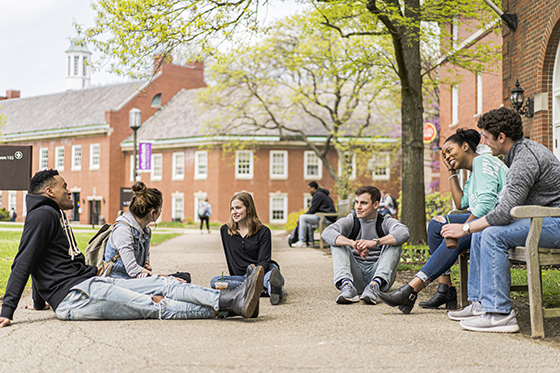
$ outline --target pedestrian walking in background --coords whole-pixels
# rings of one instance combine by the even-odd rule
[[[17,217],[17,214],[14,208],[12,206],[12,209],[9,214],[10,220],[10,222],[15,222]]]
[[[198,210],[198,214],[200,221],[200,233],[203,234],[203,223],[206,222],[206,227],[209,234],[210,234],[209,223],[209,218],[212,214],[211,204],[208,201],[208,197],[205,197],[204,201],[200,204]]]

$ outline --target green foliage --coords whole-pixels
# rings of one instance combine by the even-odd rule
[[[435,216],[448,214],[453,208],[452,202],[452,198],[451,194],[443,194],[439,192],[435,192],[426,196],[426,220],[429,221]]]
[[[287,231],[290,232],[296,227],[297,223],[297,221],[300,215],[306,212],[306,211],[307,210],[303,209],[302,210],[295,212],[293,212],[289,213],[287,221],[285,225],[284,226]]]
[[[9,221],[9,212],[4,208],[0,208],[0,221]]]

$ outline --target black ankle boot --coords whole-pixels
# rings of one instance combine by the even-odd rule
[[[390,306],[394,307],[398,306],[398,309],[405,314],[409,314],[414,306],[417,296],[417,292],[408,284],[406,284],[397,290],[390,293],[386,293],[380,292],[379,296],[384,302]]]
[[[456,310],[457,306],[457,293],[455,288],[446,284],[439,284],[437,291],[433,297],[429,300],[424,302],[420,302],[419,306],[424,308],[433,309],[437,308],[444,304],[446,305],[446,309],[452,310]]]
[[[270,297],[270,301],[272,305],[278,305],[282,299],[282,291],[283,283],[282,276],[278,268],[274,268],[271,272],[270,279],[270,291],[269,295]]]
[[[244,282],[234,289],[231,290],[221,291],[219,295],[219,311],[222,312],[227,311],[248,318],[253,317],[263,288],[264,276],[264,271],[262,267],[258,265],[245,280]]]

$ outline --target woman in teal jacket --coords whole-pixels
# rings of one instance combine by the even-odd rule
[[[437,308],[445,303],[447,309],[456,309],[457,301],[456,289],[451,285],[450,269],[461,253],[467,250],[470,246],[471,234],[459,239],[457,248],[448,248],[449,244],[441,235],[441,229],[445,224],[454,223],[462,224],[485,215],[494,208],[498,200],[498,196],[506,183],[507,168],[501,160],[489,154],[477,154],[476,149],[481,137],[477,130],[467,129],[458,129],[456,133],[448,138],[443,146],[442,153],[443,161],[449,172],[449,180],[454,203],[462,209],[468,209],[471,213],[458,215],[436,216],[430,222],[428,228],[428,243],[431,255],[430,259],[411,281],[392,293],[381,293],[379,297],[391,306],[398,306],[401,311],[406,314],[410,313],[414,305],[417,293],[432,281],[438,278],[439,284],[436,294],[428,301],[418,303],[422,308]],[[472,172],[462,190],[459,183],[457,170],[466,169]]]

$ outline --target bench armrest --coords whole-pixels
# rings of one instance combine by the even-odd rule
[[[328,213],[321,212],[314,214],[321,217],[333,217],[342,216],[346,216],[350,213],[348,212],[344,212]]]
[[[532,218],[555,217],[560,217],[560,208],[548,207],[541,206],[535,205],[528,205],[524,206],[517,206],[511,209],[511,215],[515,218]]]

